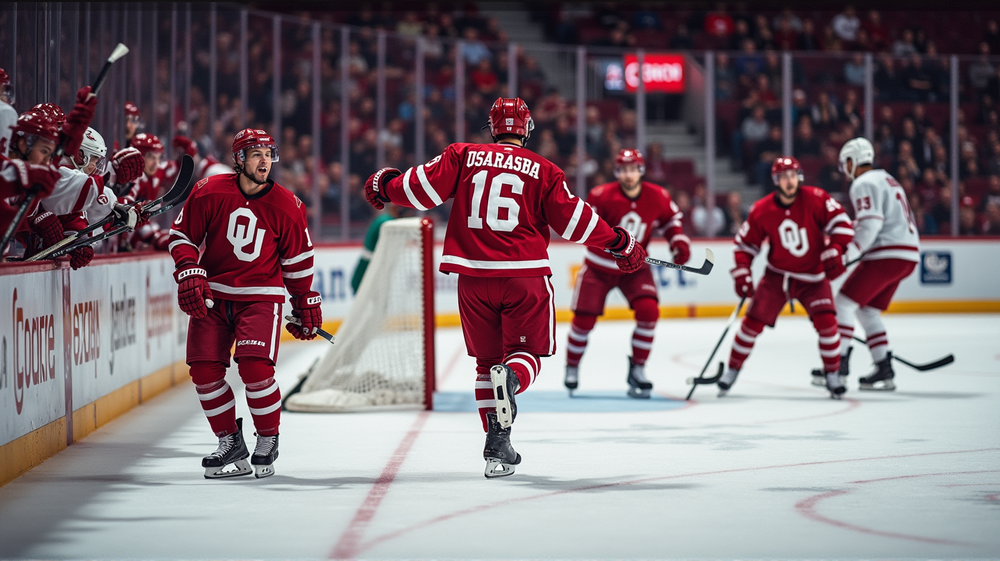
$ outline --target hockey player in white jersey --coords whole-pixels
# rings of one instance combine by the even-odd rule
[[[843,268],[838,275],[846,271],[846,264],[861,256],[858,265],[845,281],[835,299],[841,342],[841,378],[846,377],[856,316],[865,332],[866,341],[875,363],[875,372],[859,379],[860,390],[895,390],[887,333],[880,314],[887,309],[900,282],[912,273],[919,260],[919,239],[917,226],[905,193],[899,182],[885,170],[873,169],[874,149],[867,139],[859,137],[846,142],[839,154],[841,171],[853,180],[848,192],[855,211],[854,236],[841,261]]]

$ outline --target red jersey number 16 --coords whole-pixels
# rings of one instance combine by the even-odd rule
[[[523,193],[524,181],[518,176],[511,173],[500,173],[490,181],[486,212],[486,224],[492,231],[511,232],[518,225],[518,221],[520,208],[517,201],[510,197],[503,196],[501,192],[504,185],[510,186],[513,194],[519,195]],[[482,201],[487,181],[489,170],[482,170],[473,176],[472,181],[474,189],[471,202],[470,214],[467,219],[468,229],[483,229],[482,208]],[[506,218],[500,218],[500,209],[506,209]]]

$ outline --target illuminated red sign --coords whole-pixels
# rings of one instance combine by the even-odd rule
[[[644,83],[646,92],[680,93],[684,92],[684,56],[675,54],[662,54],[648,53],[644,55],[643,72]],[[625,91],[630,92],[636,92],[638,85],[638,76],[639,66],[637,56],[633,54],[625,54],[624,63]]]

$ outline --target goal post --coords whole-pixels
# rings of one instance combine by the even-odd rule
[[[335,342],[310,370],[303,381],[285,399],[284,407],[290,411],[313,412],[345,412],[402,409],[432,409],[435,380],[433,241],[433,222],[428,218],[401,218],[385,222],[381,227],[378,241],[353,303],[337,333]]]

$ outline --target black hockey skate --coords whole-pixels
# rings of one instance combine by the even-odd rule
[[[262,478],[270,476],[274,474],[273,463],[278,457],[278,435],[268,436],[263,436],[255,434],[257,440],[254,452],[250,461],[254,468],[254,473],[256,478]]]
[[[840,372],[833,372],[825,374],[825,385],[830,393],[830,399],[841,399],[843,394],[846,392],[846,388],[841,380]]]
[[[250,455],[247,449],[242,434],[242,418],[237,418],[237,432],[219,438],[219,445],[216,451],[203,458],[202,467],[206,469],[204,477],[208,479],[248,475],[252,472],[246,458]],[[231,464],[233,465],[233,469],[225,469]]]
[[[868,376],[859,379],[859,389],[870,391],[893,391],[896,387],[893,380],[894,376],[894,372],[891,365],[892,355],[890,350],[884,359],[875,363],[876,370]]]
[[[511,368],[504,364],[491,366],[490,373],[496,404],[497,418],[502,428],[510,428],[516,416],[517,409],[515,401],[515,394],[520,388],[520,383],[518,378]]]
[[[567,365],[565,374],[564,385],[568,389],[571,396],[578,386],[578,366],[571,366]]]
[[[739,373],[739,371],[727,367],[725,371],[716,383],[720,390],[718,396],[718,397],[722,397],[726,395],[734,383]]]
[[[631,356],[628,357],[629,365],[629,369],[627,378],[627,382],[629,386],[628,395],[630,397],[640,399],[649,399],[653,385],[645,376],[644,369],[644,365],[638,365],[634,364]]]
[[[495,478],[508,476],[514,474],[515,466],[520,464],[522,458],[512,447],[510,440],[510,429],[502,427],[498,420],[498,416],[493,413],[487,413],[488,429],[483,455],[486,462],[484,474],[486,478]]]
[[[847,354],[841,356],[841,359],[839,373],[841,384],[846,384],[849,373],[849,360],[854,347],[848,347]],[[811,374],[812,376],[812,385],[819,386],[826,386],[826,377],[824,371],[821,369],[813,369]]]

